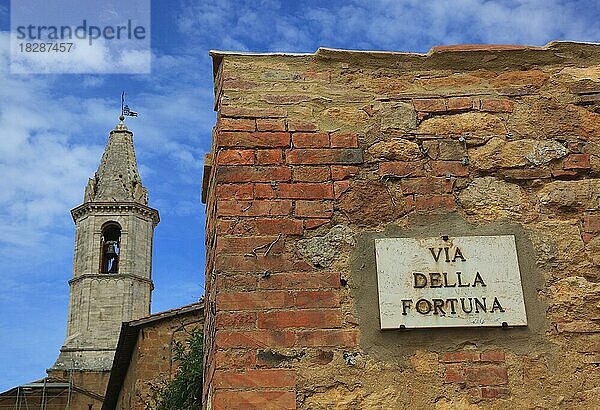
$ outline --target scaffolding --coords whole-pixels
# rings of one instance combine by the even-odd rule
[[[0,410],[74,410],[73,406],[78,404],[73,402],[74,393],[77,393],[79,397],[85,397],[88,403],[92,398],[98,405],[87,404],[88,408],[92,410],[99,410],[104,399],[104,396],[74,385],[71,374],[68,381],[53,381],[46,378],[35,382],[26,384],[19,386],[0,394]]]
[[[0,410],[71,410],[69,400],[71,395],[72,387],[71,383],[59,382],[52,382],[45,379],[42,381],[25,384],[14,388],[4,393],[0,394]]]

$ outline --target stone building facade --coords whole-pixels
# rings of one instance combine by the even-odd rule
[[[429,408],[501,409],[518,408],[600,408],[600,257],[600,45],[558,42],[542,47],[500,46],[434,47],[427,55],[323,49],[304,55],[213,52],[217,122],[203,180],[207,217],[205,406],[212,409]],[[527,326],[434,328],[381,330],[375,239],[437,237],[448,241],[460,236],[514,236]]]

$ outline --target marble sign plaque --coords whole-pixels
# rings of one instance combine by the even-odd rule
[[[454,327],[526,326],[527,321],[514,235],[496,236],[439,237],[419,238],[387,238],[375,240],[381,329]]]

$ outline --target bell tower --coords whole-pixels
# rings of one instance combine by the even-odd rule
[[[151,275],[153,232],[159,221],[158,211],[149,207],[147,189],[142,186],[135,157],[132,132],[128,130],[121,115],[119,124],[111,132],[97,172],[89,181],[85,190],[84,203],[71,211],[76,230],[73,269],[73,275],[70,281],[70,296],[66,339],[55,363],[49,371],[50,376],[62,372],[97,373],[97,390],[103,394],[103,380],[110,370],[122,322],[140,318],[150,313],[151,294],[153,287]]]

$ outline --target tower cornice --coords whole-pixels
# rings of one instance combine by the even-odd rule
[[[152,280],[128,273],[122,274],[98,273],[92,273],[94,274],[86,273],[88,274],[83,274],[69,280],[69,285],[73,285],[72,284],[87,278],[88,279],[111,280],[126,279],[130,279],[145,283],[150,285],[152,290],[154,287]]]
[[[87,202],[71,210],[72,217],[75,222],[80,218],[91,213],[98,214],[120,212],[135,212],[144,216],[152,218],[153,226],[155,226],[161,221],[157,210],[135,202]]]

